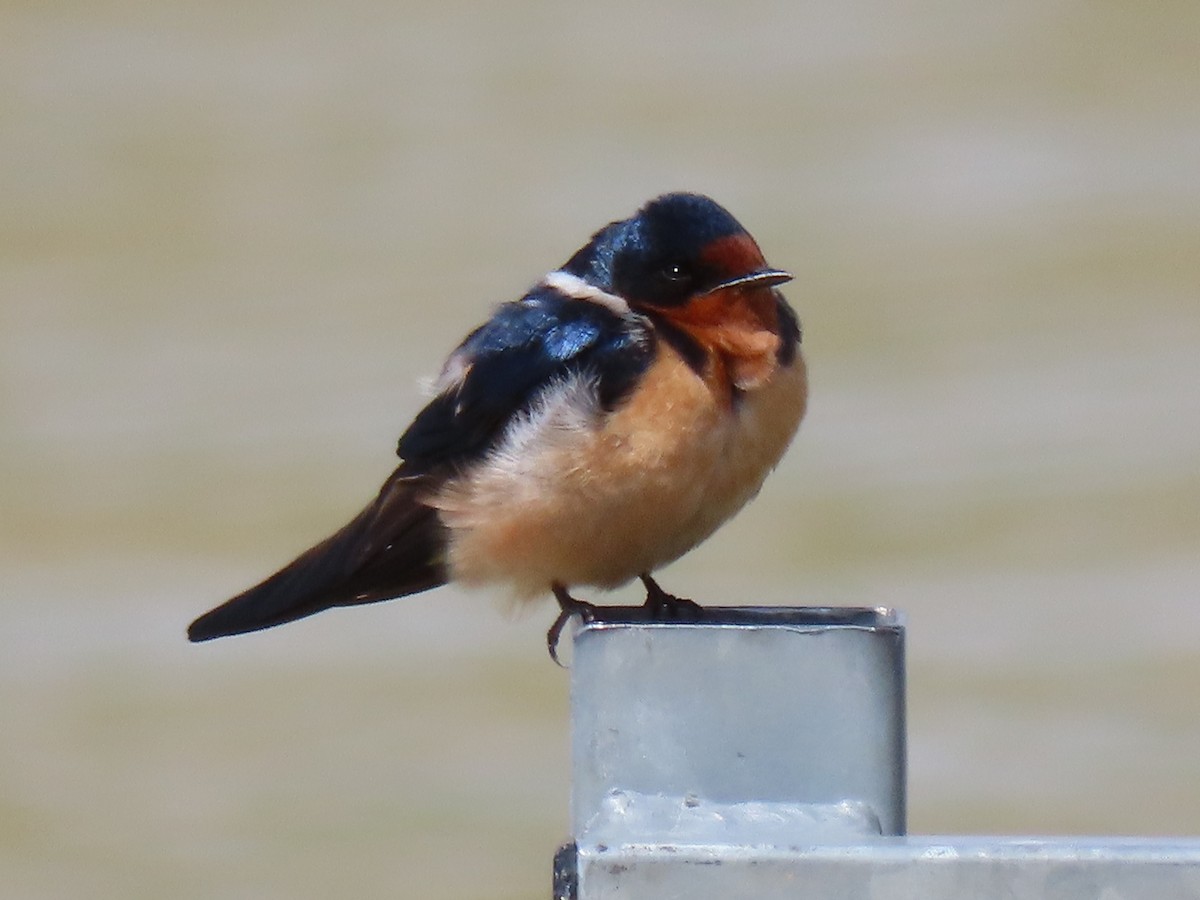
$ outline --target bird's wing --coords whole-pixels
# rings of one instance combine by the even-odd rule
[[[411,479],[398,470],[390,477],[372,503],[336,533],[302,554],[268,579],[198,618],[188,629],[189,640],[200,641],[259,630],[302,618],[331,607],[368,603],[416,593],[443,584],[446,577],[442,556],[446,535],[434,511],[420,502],[422,479]]]
[[[443,584],[448,576],[443,558],[447,535],[436,512],[421,501],[443,478],[482,456],[514,417],[529,409],[541,391],[563,378],[586,371],[603,408],[618,402],[648,363],[653,341],[640,325],[598,305],[546,290],[535,290],[521,300],[502,306],[490,320],[466,338],[445,365],[440,390],[401,437],[398,450],[403,461],[372,502],[344,528],[307,551],[270,578],[197,619],[189,629],[189,639],[199,641],[268,628],[333,607],[374,602],[415,593]]]
[[[450,357],[437,384],[439,391],[400,438],[397,451],[404,471],[419,474],[449,465],[459,468],[481,457],[497,441],[513,418],[528,411],[544,390],[572,375],[585,374],[595,389],[600,408],[612,408],[631,388],[649,363],[654,341],[645,323],[590,301],[565,297],[550,288],[536,289],[520,301],[502,305],[488,322],[469,335]]]

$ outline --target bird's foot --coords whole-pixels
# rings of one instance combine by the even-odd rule
[[[665,591],[646,573],[639,576],[647,591],[644,607],[652,621],[662,622],[675,621],[698,621],[703,613],[703,607],[692,600],[675,596]]]
[[[563,667],[557,652],[561,633],[572,616],[577,614],[585,624],[594,620],[596,616],[596,607],[591,603],[574,598],[569,594],[564,586],[555,584],[551,588],[560,607],[560,613],[550,628],[547,633],[547,644],[550,655],[555,664]]]

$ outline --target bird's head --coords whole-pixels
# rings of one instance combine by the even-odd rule
[[[693,300],[728,290],[742,291],[773,287],[791,279],[792,275],[768,266],[756,242],[731,214],[706,196],[675,192],[654,199],[623,224],[615,238],[611,267],[612,290],[636,307],[679,312]]]
[[[706,196],[689,193],[669,193],[650,201],[629,219],[611,223],[599,231],[561,269],[577,276],[595,287],[620,296],[636,308],[664,310],[685,306],[691,299],[729,289],[771,288],[792,279],[791,274],[768,266],[755,240],[728,211]]]
[[[754,239],[728,211],[706,196],[673,192],[650,201],[631,218],[609,224],[569,260],[562,270],[608,295],[619,297],[629,308],[683,334],[708,357],[718,358],[737,388],[754,388],[769,378],[777,364],[791,362],[799,336],[794,316],[774,288],[792,279],[789,273],[769,266]]]

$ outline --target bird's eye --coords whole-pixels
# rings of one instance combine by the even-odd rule
[[[668,280],[674,282],[680,282],[688,280],[691,276],[690,270],[684,263],[678,262],[668,262],[663,266],[662,271],[663,276]]]

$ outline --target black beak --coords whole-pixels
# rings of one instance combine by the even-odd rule
[[[786,271],[769,268],[765,268],[727,280],[710,289],[707,293],[711,293],[721,290],[737,287],[773,287],[793,280],[794,276]]]

